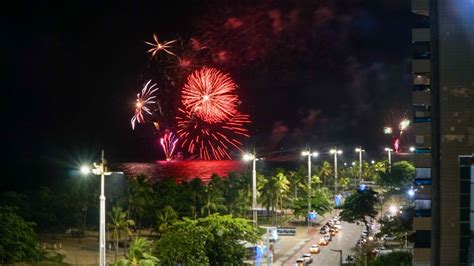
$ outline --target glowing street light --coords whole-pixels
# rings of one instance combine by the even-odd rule
[[[256,204],[257,206],[256,189],[256,163],[259,159],[253,154],[248,153],[243,155],[243,160],[246,161],[252,161],[252,209],[254,226],[256,227],[258,218],[257,213]]]
[[[100,200],[100,223],[99,232],[100,236],[99,251],[100,255],[99,262],[100,266],[106,266],[106,245],[105,241],[106,239],[105,222],[106,222],[105,215],[105,201],[106,199],[104,193],[104,176],[114,174],[123,174],[123,172],[107,172],[106,161],[104,157],[104,150],[102,150],[101,155],[101,160],[100,164],[93,163],[94,168],[92,170],[90,166],[83,166],[79,169],[84,175],[88,175],[92,172],[95,175],[101,175],[101,193],[99,198]]]
[[[359,147],[355,149],[356,150],[354,151],[359,153],[359,176],[361,182],[362,179],[362,153],[366,151],[365,150],[361,148],[363,147]]]
[[[416,151],[416,148],[412,146],[409,148],[409,151],[413,153],[414,152]]]
[[[88,166],[82,166],[80,169],[80,170],[83,175],[87,175],[90,174],[91,170],[92,169]]]
[[[317,157],[319,154],[316,152],[311,152],[309,149],[306,151],[301,152],[302,156],[307,156],[308,158],[308,199],[308,215],[311,211],[311,191],[312,193],[311,184],[311,157]],[[308,216],[308,227],[310,224],[310,220]]]
[[[332,154],[334,154],[334,165],[335,181],[335,195],[337,195],[337,180],[338,176],[337,167],[337,155],[340,154],[338,155],[342,154],[342,150],[338,150],[337,147],[335,149],[331,149],[330,152]]]

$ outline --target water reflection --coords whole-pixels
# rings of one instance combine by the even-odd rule
[[[231,172],[243,172],[245,164],[241,161],[232,161],[228,160],[218,161],[201,161],[197,160],[193,161],[156,161],[152,163],[123,163],[118,167],[128,175],[133,176],[140,174],[144,174],[154,180],[163,178],[170,177],[179,182],[192,179],[199,176],[203,181],[207,181],[214,173],[220,176],[226,176]]]

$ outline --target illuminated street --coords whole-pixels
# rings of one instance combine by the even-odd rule
[[[339,232],[327,246],[321,246],[321,253],[313,255],[313,261],[312,265],[339,265],[339,254],[330,250],[332,249],[342,249],[343,253],[343,261],[348,255],[353,253],[352,248],[354,248],[357,242],[361,235],[363,229],[362,225],[351,224],[346,222],[342,222],[343,230]],[[288,260],[283,264],[286,266],[291,266],[295,265],[296,259],[300,257],[305,253],[309,253],[309,247],[314,244],[317,244],[317,241],[322,237],[319,232],[315,234],[312,240],[308,242],[297,252]]]

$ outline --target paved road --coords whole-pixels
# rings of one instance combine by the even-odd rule
[[[352,249],[356,244],[361,235],[363,229],[362,225],[351,224],[346,222],[342,222],[342,230],[334,236],[332,241],[326,246],[321,246],[321,253],[313,255],[313,261],[312,265],[333,266],[339,265],[339,253],[331,251],[331,249],[342,249],[343,253],[343,261],[347,256],[348,254],[352,253]],[[312,244],[316,243],[322,237],[319,232],[314,235],[312,240],[307,242],[302,248],[287,260],[284,264],[286,266],[291,266],[295,265],[296,259],[301,256],[305,253],[309,253],[309,248]]]

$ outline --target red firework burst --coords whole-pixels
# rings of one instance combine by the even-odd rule
[[[172,132],[166,132],[162,138],[160,138],[160,144],[162,147],[166,157],[166,160],[169,161],[173,159],[173,155],[176,145],[177,141],[178,143],[178,138],[175,137]]]
[[[250,123],[249,116],[242,114],[235,114],[227,120],[217,123],[208,123],[193,116],[193,114],[182,109],[179,109],[177,119],[178,128],[177,133],[179,137],[182,141],[181,146],[187,150],[190,154],[199,153],[200,158],[205,160],[218,159],[216,160],[231,159],[230,149],[235,149],[241,152],[242,143],[238,139],[242,137],[249,137],[248,130],[243,127],[247,124]]]
[[[238,98],[234,93],[236,85],[229,75],[223,73],[217,69],[204,67],[204,68],[195,71],[187,77],[187,81],[182,90],[182,102],[186,112],[191,113],[198,118],[209,123],[218,123],[230,119],[237,111],[236,109]]]

